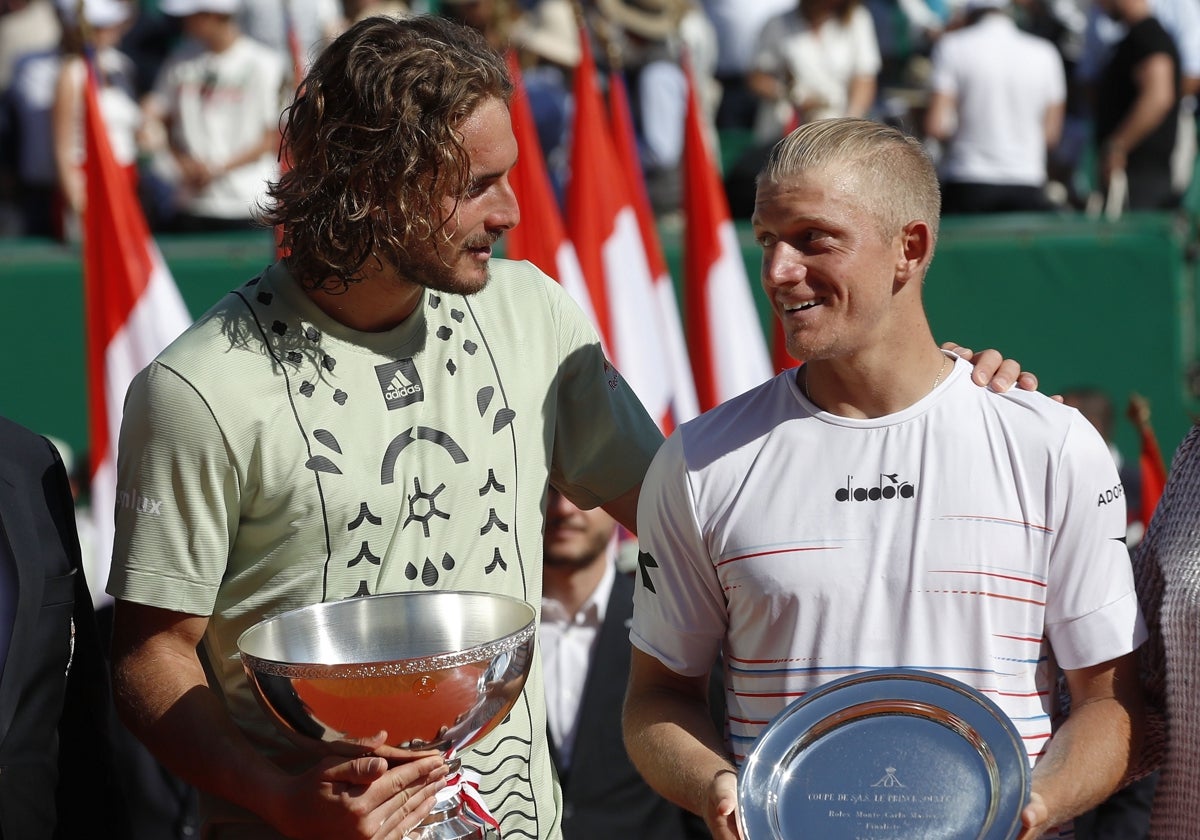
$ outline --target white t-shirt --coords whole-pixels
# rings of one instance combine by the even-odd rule
[[[1044,120],[1047,110],[1065,102],[1066,84],[1063,61],[1050,41],[1022,32],[1005,14],[989,14],[974,24],[946,34],[935,45],[932,55],[931,91],[954,96],[958,123],[942,163],[942,176],[953,182],[1038,186],[1045,184],[1047,145]]]
[[[658,453],[643,484],[638,517],[642,558],[631,638],[635,646],[682,675],[701,675],[723,654],[731,754],[740,763],[767,722],[797,697],[833,679],[875,668],[916,666],[971,684],[997,702],[1019,728],[1032,763],[1052,732],[1056,671],[1101,663],[1132,651],[1145,638],[1124,543],[1125,509],[1122,487],[1103,440],[1080,414],[1039,394],[1015,391],[999,395],[970,383],[968,363],[959,360],[944,385],[902,412],[871,420],[849,419],[820,411],[803,396],[790,371],[678,428]]]
[[[878,75],[882,63],[873,21],[865,6],[857,6],[846,23],[836,18],[827,21],[817,29],[812,29],[796,11],[786,12],[770,20],[762,30],[753,69],[792,80],[792,98],[797,101],[818,97],[826,102],[826,107],[813,113],[812,120],[845,115],[848,107],[849,86],[854,77]]]
[[[278,127],[283,105],[284,62],[272,49],[242,35],[227,49],[219,53],[208,51],[194,41],[187,41],[168,58],[157,79],[152,96],[162,112],[170,115],[174,142],[192,157],[218,167],[260,142],[265,131]],[[278,169],[275,153],[265,153],[256,160],[225,173],[183,202],[189,214],[228,219],[248,218],[266,194],[267,182],[277,177]]]

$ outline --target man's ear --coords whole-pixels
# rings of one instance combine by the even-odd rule
[[[896,282],[902,282],[922,278],[932,257],[933,247],[933,236],[931,228],[926,222],[918,220],[907,223],[899,234],[899,246],[896,267]]]

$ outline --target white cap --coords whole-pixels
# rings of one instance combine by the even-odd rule
[[[512,25],[509,35],[514,45],[523,48],[559,65],[573,67],[578,65],[581,57],[580,33],[571,0],[543,0],[538,5],[522,14]]]
[[[241,4],[240,0],[160,0],[159,9],[164,14],[176,17],[182,17],[205,12],[217,14],[233,14],[239,11]]]
[[[119,25],[128,20],[130,13],[129,3],[124,0],[56,0],[56,5],[63,20],[69,25],[75,25],[79,6],[82,2],[84,19],[90,27],[105,28]]]

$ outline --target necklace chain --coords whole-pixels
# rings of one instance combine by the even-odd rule
[[[943,361],[931,387],[930,393],[937,388],[941,381],[947,365],[950,360],[949,356],[943,355]],[[806,370],[801,384],[804,395],[809,402],[813,402],[812,401],[809,391],[808,375]]]
[[[942,364],[930,390],[930,393],[937,388],[945,371],[947,363],[950,361],[949,356],[944,355]]]

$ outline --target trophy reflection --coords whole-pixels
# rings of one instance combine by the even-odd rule
[[[435,749],[453,757],[491,732],[511,710],[524,686],[532,659],[536,615],[532,606],[514,597],[472,592],[415,592],[360,597],[296,609],[261,621],[243,633],[238,641],[243,667],[262,708],[293,739],[318,749],[321,743],[354,742],[386,729],[390,745],[410,749]],[[408,835],[409,840],[483,840],[483,825],[466,814],[461,788],[447,788],[451,793],[440,798],[432,813]]]

